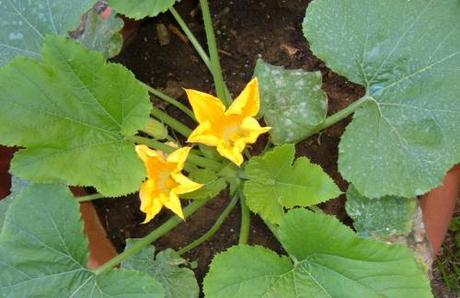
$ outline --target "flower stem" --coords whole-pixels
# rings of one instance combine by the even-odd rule
[[[151,115],[155,118],[161,121],[185,137],[188,137],[192,131],[189,127],[185,126],[184,124],[177,120],[172,117],[165,112],[154,106],[153,106],[151,111]]]
[[[202,60],[207,67],[211,70],[210,58],[209,57],[195,36],[191,31],[185,22],[177,11],[172,7],[169,10],[174,17],[177,23],[178,23],[182,30],[190,41]]]
[[[241,214],[241,222],[239,240],[239,244],[247,244],[249,236],[250,224],[250,212],[246,204],[245,200],[244,195],[240,193],[239,198],[240,196]]]
[[[170,153],[177,149],[168,145],[153,139],[138,136],[128,137],[128,140],[134,143],[140,144],[144,144],[150,147],[164,152]],[[221,163],[192,153],[190,153],[188,159],[192,163],[203,168],[207,168],[212,170],[219,171],[222,167]]]
[[[178,251],[180,255],[184,254],[193,249],[197,247],[203,243],[209,240],[220,228],[223,223],[227,218],[236,205],[239,199],[240,198],[236,195],[235,195],[216,221],[214,225],[204,234],[200,237]]]
[[[363,97],[362,97],[345,108],[330,116],[326,118],[324,122],[317,126],[314,131],[313,131],[308,135],[305,138],[309,137],[331,126],[344,119],[353,113],[366,102],[372,99],[373,98],[367,95]]]
[[[100,267],[92,271],[97,275],[107,272],[113,269],[114,266],[116,266],[131,256],[134,255],[140,251],[145,247],[149,245],[170,231],[178,225],[183,222],[179,217],[173,216],[159,227],[154,230],[145,237],[137,242],[129,249],[118,255],[107,262]],[[210,199],[204,200],[196,200],[183,209],[185,218],[191,215],[207,203]]]
[[[94,194],[83,196],[76,197],[77,201],[80,203],[92,201],[94,200],[106,198],[101,194],[97,193],[95,194]]]
[[[211,72],[213,76],[216,89],[217,96],[228,106],[230,105],[231,99],[228,92],[226,92],[225,84],[219,59],[218,50],[215,35],[208,3],[208,0],[200,0],[200,2],[207,39],[210,56]]]
[[[168,103],[174,106],[186,114],[193,119],[195,119],[193,112],[187,107],[175,99],[152,87],[144,83],[141,84],[143,84],[145,88],[147,88],[150,93]]]

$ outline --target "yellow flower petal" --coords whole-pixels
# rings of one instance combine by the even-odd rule
[[[172,177],[179,185],[172,189],[172,193],[173,192],[179,195],[182,194],[189,193],[199,189],[199,188],[203,187],[203,184],[200,184],[195,182],[191,180],[187,177],[180,173],[174,173],[170,175],[172,176]]]
[[[240,128],[242,137],[247,144],[251,144],[255,143],[260,135],[267,132],[272,128],[270,127],[261,127],[259,123],[255,118],[251,117],[246,117],[241,124]]]
[[[191,143],[199,143],[204,144],[210,146],[217,146],[217,145],[220,141],[218,137],[210,132],[211,126],[211,122],[207,121],[201,124],[192,132],[187,141]]]
[[[144,145],[136,145],[135,148],[136,152],[141,160],[145,163],[148,161],[149,157],[158,157],[159,155],[160,154],[156,151],[149,148],[148,146]]]
[[[244,158],[242,154],[242,152],[244,149],[244,145],[242,150],[241,151],[237,150],[240,148],[235,148],[235,147],[223,142],[221,142],[217,147],[217,152],[218,150],[219,154],[228,159],[234,163],[239,166],[244,162]]]
[[[177,164],[174,170],[172,171],[176,172],[180,172],[184,167],[185,162],[188,156],[191,149],[191,147],[184,147],[176,150],[170,154],[168,155],[167,160],[168,163],[173,163]]]
[[[195,116],[197,120],[200,124],[209,121],[214,125],[218,124],[223,115],[224,115],[225,107],[219,99],[209,94],[189,89],[185,89],[190,103],[192,107]]]
[[[163,204],[159,198],[155,196],[155,182],[150,179],[146,180],[141,186],[140,190],[139,195],[141,201],[141,205],[140,210],[146,214],[146,217],[143,223],[146,223],[150,221],[159,213],[163,206]]]
[[[180,201],[178,197],[175,193],[171,191],[169,197],[169,199],[164,202],[164,206],[169,209],[182,219],[184,219],[184,217]]]
[[[240,115],[244,117],[253,117],[257,115],[259,111],[260,107],[260,97],[257,77],[252,80],[247,84],[245,88],[240,95],[236,98],[228,109],[225,113],[225,115]]]

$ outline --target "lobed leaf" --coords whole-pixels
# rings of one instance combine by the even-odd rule
[[[360,235],[368,237],[370,236],[382,238],[399,235],[407,235],[411,232],[413,224],[413,217],[416,210],[416,198],[407,198],[392,196],[387,196],[380,198],[367,198],[360,194],[353,185],[349,186],[347,193],[346,210],[348,215],[353,219],[355,228]]]
[[[135,255],[132,256],[122,263],[122,268],[132,269],[149,274],[151,276],[161,284],[165,290],[165,298],[198,298],[200,290],[194,273],[193,271],[183,266],[186,262],[177,252],[172,249],[168,249],[161,251],[155,255],[155,248],[152,246],[145,248]],[[126,250],[136,243],[137,239],[128,239],[127,243]]]
[[[68,0],[36,0],[32,1],[20,0],[9,0],[0,2],[0,66],[7,64],[16,56],[24,56],[40,58],[42,45],[47,34],[65,35],[70,31],[77,28],[80,23],[80,17],[98,0],[82,0],[78,1]]]
[[[160,284],[146,274],[134,271],[113,269],[110,273],[96,275],[86,268],[88,253],[88,242],[83,233],[83,224],[80,219],[79,205],[71,193],[66,187],[57,185],[30,185],[17,195],[8,211],[2,232],[0,236],[0,264],[2,268],[0,272],[0,297],[117,297],[121,296],[126,297],[164,297],[164,291]]]
[[[295,145],[283,145],[274,148],[273,150],[261,156],[251,158],[245,169],[245,174],[249,180],[244,183],[244,194],[246,198],[246,202],[250,210],[258,214],[272,223],[278,223],[282,220],[284,213],[284,208],[292,208],[298,206],[311,206],[339,196],[341,192],[334,182],[322,169],[319,165],[312,164],[306,157],[300,157],[294,163],[295,153]]]
[[[304,209],[296,209],[288,212],[278,230],[279,240],[293,260],[279,256],[274,252],[261,247],[241,246],[233,247],[215,257],[211,264],[210,269],[204,281],[204,291],[207,298],[254,297],[282,297],[286,298],[311,297],[432,297],[428,278],[421,266],[417,264],[411,252],[403,245],[390,245],[378,241],[360,238],[336,219],[330,216],[310,212]]]
[[[180,0],[132,0],[128,1],[122,0],[108,0],[109,5],[113,7],[116,11],[120,13],[136,20],[142,19],[146,17],[154,17],[161,13],[165,12],[177,2]]]
[[[0,144],[26,147],[15,154],[11,169],[12,173],[20,177],[36,182],[57,182],[72,185],[93,186],[106,196],[117,196],[136,191],[145,175],[143,165],[136,155],[133,144],[126,140],[147,124],[151,107],[147,92],[138,82],[130,72],[120,65],[105,62],[101,54],[89,51],[77,43],[62,37],[50,37],[46,39],[43,51],[43,63],[27,58],[18,58],[0,70],[0,103],[3,108],[0,111]]]
[[[300,141],[310,134],[326,118],[327,110],[327,95],[321,90],[322,78],[320,72],[306,72],[302,70],[287,70],[281,67],[271,65],[260,59],[256,63],[255,74],[259,81],[261,101],[261,114],[268,126],[272,127],[270,134],[274,144],[295,143]]]
[[[102,17],[99,13],[97,8],[95,7],[85,14],[82,20],[83,27],[83,31],[75,33],[74,39],[85,45],[88,48],[92,50],[101,52],[106,59],[111,58],[119,54],[123,45],[123,37],[120,32],[124,25],[123,20],[112,11],[107,17]]]
[[[358,0],[315,0],[309,5],[303,26],[305,35],[314,54],[326,62],[333,71],[364,87],[370,100],[355,112],[352,123],[348,126],[342,138],[339,149],[339,169],[344,178],[353,183],[360,193],[368,197],[381,197],[387,195],[410,197],[422,194],[441,184],[446,173],[452,166],[460,161],[460,87],[458,83],[460,79],[460,6],[457,0],[436,1],[428,0],[403,1],[399,0],[378,1]]]

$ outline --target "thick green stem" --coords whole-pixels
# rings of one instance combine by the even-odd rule
[[[241,214],[241,222],[239,240],[239,244],[247,244],[249,236],[250,224],[250,212],[246,204],[244,196],[241,192],[239,192],[240,196]]]
[[[239,199],[239,197],[235,195],[228,205],[221,214],[213,226],[204,234],[202,236],[178,251],[180,255],[184,254],[189,251],[197,247],[203,243],[209,240],[220,228],[223,223],[227,218],[236,205]]]
[[[211,70],[210,58],[208,56],[206,52],[201,45],[195,36],[191,31],[185,22],[177,11],[172,7],[169,10],[174,17],[177,23],[178,23],[182,30],[190,41],[202,60],[203,60],[204,64]]]
[[[106,198],[101,194],[97,193],[95,194],[94,194],[83,196],[76,197],[77,201],[80,203],[92,201],[94,200]]]
[[[367,95],[354,102],[345,108],[334,114],[326,118],[324,122],[317,126],[315,130],[310,133],[307,137],[311,136],[331,126],[344,119],[353,113],[360,107],[369,100],[373,99],[371,97]]]
[[[131,141],[131,142],[139,144],[144,144],[150,147],[164,152],[170,153],[177,149],[173,147],[153,139],[146,138],[144,137],[134,136],[127,139]],[[206,168],[213,170],[218,171],[223,167],[219,162],[200,156],[190,153],[187,160],[196,165],[201,167]]]
[[[174,106],[179,109],[193,119],[195,119],[193,112],[187,107],[175,99],[150,86],[144,83],[142,84],[147,88],[150,93],[168,103]]]
[[[170,11],[171,13],[174,17],[179,25],[190,41],[202,60],[212,74],[213,71],[211,65],[209,56],[201,45],[196,37],[189,28],[178,12],[172,7],[171,6]],[[227,98],[231,98],[230,93],[224,81],[224,85],[226,96]]]
[[[226,91],[225,84],[219,59],[218,50],[213,26],[210,12],[208,2],[207,0],[200,0],[200,4],[203,16],[203,17],[210,56],[210,60],[212,72],[216,89],[217,96],[228,106],[230,105],[231,99]]]
[[[192,131],[189,127],[185,126],[184,124],[177,120],[172,117],[165,112],[154,106],[153,106],[151,111],[151,115],[157,119],[164,123],[185,137],[188,137]]]
[[[129,249],[113,258],[100,267],[92,271],[97,275],[107,272],[113,269],[114,266],[116,266],[131,256],[136,254],[140,251],[145,247],[149,245],[170,231],[178,225],[183,222],[179,217],[173,216],[159,227],[142,239],[138,241]],[[183,212],[185,217],[189,217],[191,215],[207,203],[210,200],[194,200],[191,204],[184,208]]]

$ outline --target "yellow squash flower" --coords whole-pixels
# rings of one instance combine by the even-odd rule
[[[184,219],[184,216],[178,195],[195,191],[204,185],[195,183],[181,173],[191,148],[185,147],[178,149],[167,156],[161,152],[153,150],[144,145],[137,145],[135,149],[140,159],[143,161],[147,171],[147,179],[141,186],[139,194],[141,202],[140,210],[147,214],[144,223],[148,222],[156,216],[164,206],[172,211],[181,218]]]
[[[272,128],[268,127],[261,127],[258,122],[254,117],[258,114],[260,107],[260,99],[257,79],[253,79],[245,88],[241,94],[234,100],[230,107],[226,110],[224,104],[217,98],[209,94],[193,90],[186,89],[187,95],[199,125],[191,134],[188,139],[188,142],[195,143],[201,143],[209,146],[216,147],[219,154],[228,159],[239,166],[243,163],[244,159],[242,153],[247,144],[253,144],[261,134],[268,132]]]

